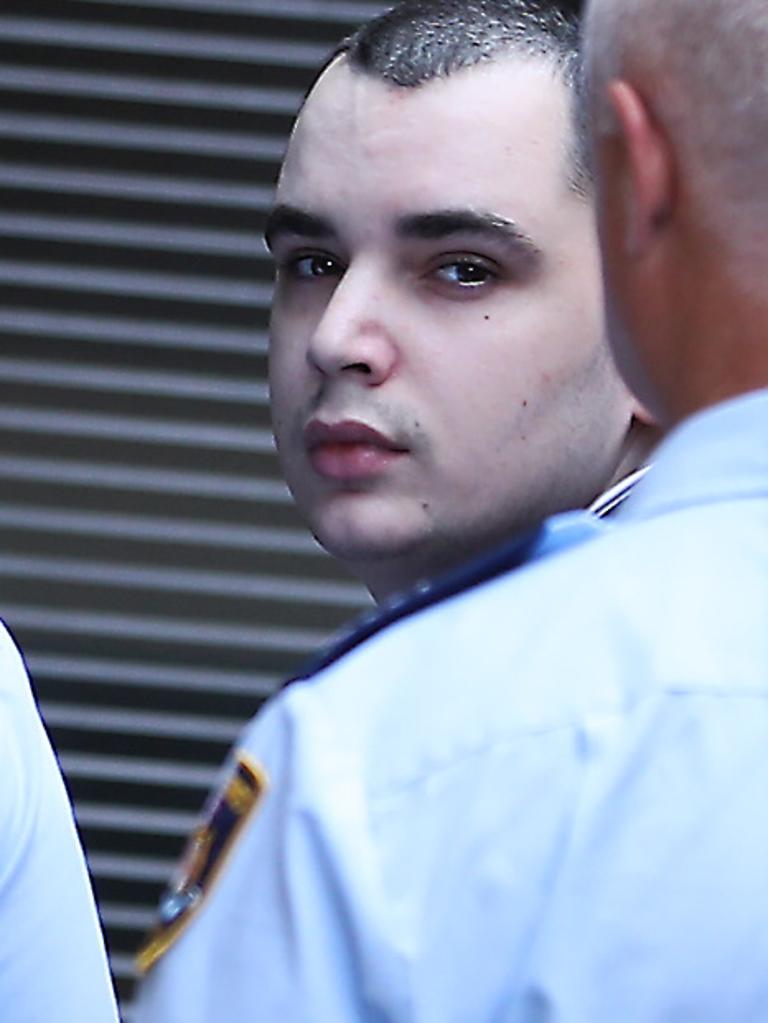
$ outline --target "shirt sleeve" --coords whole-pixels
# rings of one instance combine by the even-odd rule
[[[303,1021],[314,1019],[346,1023],[417,1020],[463,1023],[469,1018],[492,1019],[506,1004],[520,978],[519,968],[564,845],[579,780],[577,736],[569,725],[538,729],[476,749],[461,750],[438,766],[427,762],[415,773],[399,776],[396,738],[392,738],[392,762],[376,771],[365,759],[366,743],[354,743],[354,728],[339,728],[331,695],[320,685],[294,687],[266,709],[244,736],[230,766],[228,776],[244,754],[259,764],[269,787],[187,925],[147,975],[137,1001],[134,1023],[212,1023],[217,1019]]]
[[[82,853],[59,769],[36,709],[21,658],[6,633],[0,630],[0,754],[3,778],[0,793],[0,1006],[11,1006],[14,1020],[54,1020],[68,1023],[116,1023],[117,1013],[100,927]]]
[[[247,758],[263,778],[264,794],[209,877],[199,905],[173,943],[149,971],[138,994],[134,1014],[135,1023],[199,1023],[220,1020],[271,1020],[294,1023],[312,1018],[354,1023],[366,1018],[353,977],[358,950],[349,933],[349,902],[369,904],[368,893],[360,890],[370,857],[361,841],[358,868],[352,878],[343,877],[324,828],[326,795],[333,789],[334,815],[342,814],[347,832],[359,836],[360,799],[352,771],[342,787],[334,785],[340,750],[327,744],[321,717],[305,722],[299,686],[269,705],[245,732],[225,771],[221,791],[225,793],[235,767]],[[211,827],[220,799],[214,798],[202,828]],[[318,743],[331,753],[317,761],[314,754]]]

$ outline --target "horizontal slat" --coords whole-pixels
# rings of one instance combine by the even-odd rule
[[[128,954],[111,952],[110,957],[110,964],[113,974],[119,978],[126,978],[137,979],[138,973],[134,956]],[[133,1017],[129,1006],[126,1012],[121,1009],[121,1015],[123,1019],[123,1023],[132,1023]]]
[[[136,855],[96,852],[88,854],[88,860],[91,870],[96,876],[121,880],[125,879],[129,880],[162,883],[166,882],[169,878],[174,865],[173,861],[166,858]]]
[[[7,213],[0,213],[0,237],[39,239],[53,242],[109,246],[114,249],[139,249],[146,251],[195,253],[258,260],[269,259],[269,254],[261,235],[255,231],[250,233],[183,228],[165,226],[161,227],[133,222],[127,225],[114,221],[101,221],[89,219]]]
[[[280,7],[276,8],[274,0],[216,0],[215,9],[218,14],[246,15],[255,16],[262,15],[274,18],[276,14],[281,18],[308,20],[318,22],[343,20],[362,21],[389,5],[357,0],[280,0]],[[131,0],[130,7],[149,8],[155,10],[211,11],[215,7],[211,0]],[[81,0],[96,7],[126,7],[126,0]]]
[[[158,643],[207,646],[213,648],[274,651],[294,656],[314,652],[329,636],[321,630],[305,628],[250,626],[230,624],[208,624],[204,622],[162,618],[158,616],[123,615],[86,611],[63,611],[5,602],[3,606],[4,617],[17,629],[34,629],[38,631],[63,632],[75,636],[98,636]]]
[[[156,911],[152,908],[141,909],[132,906],[120,905],[106,902],[102,902],[100,906],[100,915],[105,926],[148,931],[157,919]]]
[[[165,809],[156,811],[138,808],[134,809],[79,801],[77,808],[77,820],[80,827],[93,827],[128,832],[135,834],[145,833],[176,836],[182,838],[189,834],[199,821],[198,815]]]
[[[107,51],[138,54],[154,58],[170,57],[209,63],[215,61],[294,67],[298,69],[314,69],[327,55],[328,47],[311,43],[285,42],[255,37],[243,37],[169,30],[114,27],[87,22],[72,22],[62,19],[16,17],[0,15],[0,42],[45,45],[53,49],[93,50],[103,54]]]
[[[259,185],[238,185],[223,181],[192,180],[158,175],[76,171],[58,167],[43,167],[4,160],[0,163],[0,187],[9,187],[32,192],[55,193],[125,200],[179,204],[264,212],[272,201],[273,189]]]
[[[0,139],[59,143],[73,146],[78,144],[114,150],[121,149],[149,152],[174,152],[189,155],[206,155],[231,159],[277,161],[281,159],[285,146],[284,139],[254,134],[174,129],[166,127],[132,126],[72,117],[48,117],[36,115],[0,113]]]
[[[263,332],[238,330],[222,325],[215,328],[202,328],[189,325],[168,324],[149,320],[132,320],[82,315],[70,313],[53,313],[23,308],[6,307],[0,310],[0,332],[13,333],[33,337],[41,336],[106,345],[142,345],[169,349],[187,348],[215,353],[224,352],[248,355],[265,355],[268,348],[268,338]]]
[[[0,355],[0,380],[61,389],[75,389],[81,392],[96,391],[100,393],[130,394],[140,396],[165,397],[196,399],[225,404],[230,407],[242,404],[249,408],[257,406],[266,407],[269,402],[269,391],[265,382],[252,379],[245,381],[222,377],[138,370],[125,368],[107,369],[82,363],[71,365],[60,362],[4,358]]]
[[[163,761],[132,757],[122,757],[92,754],[62,753],[59,759],[65,775],[71,778],[93,779],[120,782],[140,783],[151,786],[174,786],[202,790],[206,792],[216,784],[220,773],[218,769],[195,765],[167,763]]]
[[[67,71],[51,68],[0,67],[0,89],[53,96],[69,96],[94,100],[122,100],[126,102],[166,106],[170,104],[192,108],[253,113],[271,113],[289,115],[298,108],[302,93],[297,90],[252,86],[231,86],[209,83],[202,85],[190,81],[121,75],[104,74],[97,71]]]
[[[105,294],[135,298],[158,298],[197,304],[211,304],[243,307],[268,306],[271,300],[272,290],[271,286],[249,281],[210,278],[201,276],[120,270],[102,270],[95,267],[72,267],[66,264],[24,263],[8,260],[0,260],[0,286],[6,285],[77,291],[81,293]]]
[[[45,721],[49,726],[87,728],[94,731],[149,736],[165,736],[210,741],[233,742],[243,727],[243,721],[233,719],[217,718],[212,715],[196,716],[157,711],[145,712],[118,709],[78,707],[46,700],[42,708]]]
[[[0,504],[0,527],[11,528],[23,532],[49,532],[58,534],[108,538],[118,540],[138,540],[146,542],[251,551],[277,551],[324,560],[328,557],[316,541],[304,531],[245,526],[233,523],[224,526],[203,522],[192,522],[181,519],[168,519],[82,511],[68,512],[56,509],[42,509],[35,506]]]
[[[246,600],[258,599],[291,603],[306,602],[318,606],[330,605],[348,609],[351,614],[363,606],[358,585],[324,581],[319,582],[289,578],[261,576],[255,573],[244,573],[192,570],[175,565],[164,568],[131,565],[115,562],[92,562],[61,557],[37,557],[0,553],[0,575],[50,582],[65,582],[74,585],[106,586],[116,589],[143,589],[171,594],[192,593],[210,597],[228,597]]]
[[[282,482],[220,474],[167,469],[157,470],[134,467],[128,468],[107,464],[26,457],[0,456],[0,479],[51,483],[61,485],[74,485],[97,489],[112,489],[169,495],[182,495],[258,501],[276,504],[291,504],[291,499],[286,485]]]
[[[271,431],[245,427],[205,425],[201,423],[100,414],[77,413],[72,411],[50,412],[38,409],[18,409],[0,406],[0,429],[5,429],[46,435],[123,440],[146,444],[248,452],[273,453],[275,449]]]
[[[189,666],[177,667],[159,664],[136,664],[123,660],[109,660],[93,657],[48,655],[33,653],[26,658],[32,678],[45,677],[55,679],[70,679],[102,685],[108,684],[157,690],[209,691],[213,694],[247,695],[262,699],[274,693],[281,679],[253,672],[239,672],[228,669],[206,669]]]

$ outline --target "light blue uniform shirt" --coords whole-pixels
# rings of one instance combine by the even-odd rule
[[[192,885],[196,903],[143,987],[136,1023],[270,1022],[281,1023],[755,1023],[768,1020],[768,392],[760,392],[701,413],[673,433],[622,514],[623,524],[586,544],[490,581],[385,629],[313,679],[286,689],[246,730],[237,756],[257,795],[228,834],[234,840],[206,896]]]
[[[0,624],[0,1022],[5,1023],[117,1023],[117,1012],[99,922],[67,794],[53,753],[36,708],[22,661],[6,630]]]

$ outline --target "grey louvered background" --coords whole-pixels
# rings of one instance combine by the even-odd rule
[[[0,283],[4,297],[0,309],[0,611],[22,645],[74,796],[111,947],[114,972],[124,1008],[130,1004],[135,949],[184,838],[236,730],[283,675],[367,600],[303,531],[278,474],[269,428],[265,374],[266,328],[271,272],[259,234],[290,120],[313,69],[342,34],[385,4],[339,0],[61,0],[47,3],[5,0],[0,7]]]

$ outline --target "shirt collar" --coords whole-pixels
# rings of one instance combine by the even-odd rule
[[[722,403],[695,414],[673,430],[658,450],[652,471],[638,484],[629,500],[617,513],[616,518],[622,521],[653,516],[689,506],[725,500],[768,497],[768,389],[763,389]]]
[[[587,510],[593,515],[601,519],[611,515],[619,509],[631,494],[634,488],[650,469],[650,465],[643,465],[619,481],[597,497]]]

